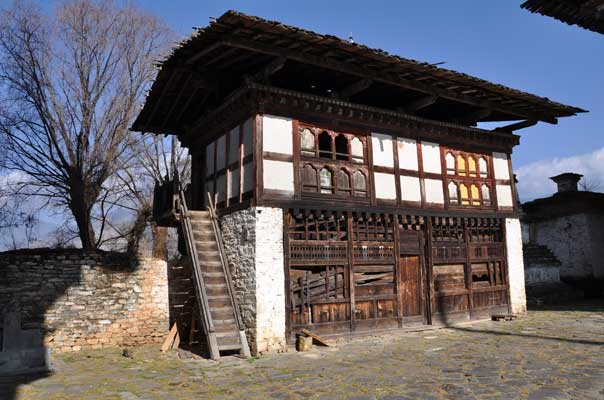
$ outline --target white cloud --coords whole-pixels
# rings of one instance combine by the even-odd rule
[[[590,153],[563,158],[558,158],[534,162],[515,169],[518,181],[518,191],[521,201],[528,201],[537,198],[547,197],[553,194],[556,190],[556,184],[548,178],[566,172],[572,172],[581,174],[585,176],[589,182],[599,182],[604,186],[604,147]],[[603,191],[604,187],[600,187],[598,191]]]

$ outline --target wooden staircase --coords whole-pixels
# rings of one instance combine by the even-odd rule
[[[196,292],[203,329],[206,335],[211,358],[215,360],[220,359],[220,351],[239,351],[242,356],[249,357],[250,352],[235,296],[227,260],[215,211],[211,201],[207,211],[189,211],[187,207],[183,189],[179,189],[178,217],[180,221],[195,279]]]

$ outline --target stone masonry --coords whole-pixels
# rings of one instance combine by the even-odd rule
[[[143,259],[133,260],[122,254],[97,251],[36,249],[0,253],[0,320],[11,312],[20,315],[22,329],[39,330],[43,335],[43,345],[57,351],[77,351],[84,348],[94,349],[113,346],[128,346],[162,342],[169,328],[167,269],[165,261],[154,259]]]
[[[251,350],[254,355],[286,350],[285,327],[285,301],[283,243],[283,211],[278,208],[257,207],[240,211],[224,216],[221,221],[222,233],[235,287],[236,294]]]

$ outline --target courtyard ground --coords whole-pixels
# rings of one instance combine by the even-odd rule
[[[10,395],[11,381],[0,381],[0,393],[19,400],[40,399],[108,399],[127,400],[150,399],[420,399],[604,399],[604,301],[592,301],[549,309],[530,311],[526,316],[510,322],[482,322],[456,327],[412,333],[390,333],[342,341],[329,348],[314,347],[309,353],[298,353],[292,350],[288,353],[247,360],[229,356],[218,362],[185,358],[176,351],[162,355],[157,347],[132,348],[132,358],[123,357],[121,348],[66,354],[55,357],[56,373],[18,386],[15,395]]]

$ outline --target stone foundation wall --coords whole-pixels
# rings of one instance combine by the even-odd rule
[[[84,348],[97,348],[160,343],[169,330],[167,266],[165,261],[153,259],[131,260],[122,254],[97,251],[40,249],[0,253],[0,321],[9,314],[18,314],[22,330],[39,330],[45,346],[57,351],[77,351]]]
[[[238,302],[251,351],[255,355],[272,352],[282,351],[286,348],[285,331],[285,293],[283,235],[283,211],[278,208],[258,207],[235,212],[221,218],[222,233]]]

